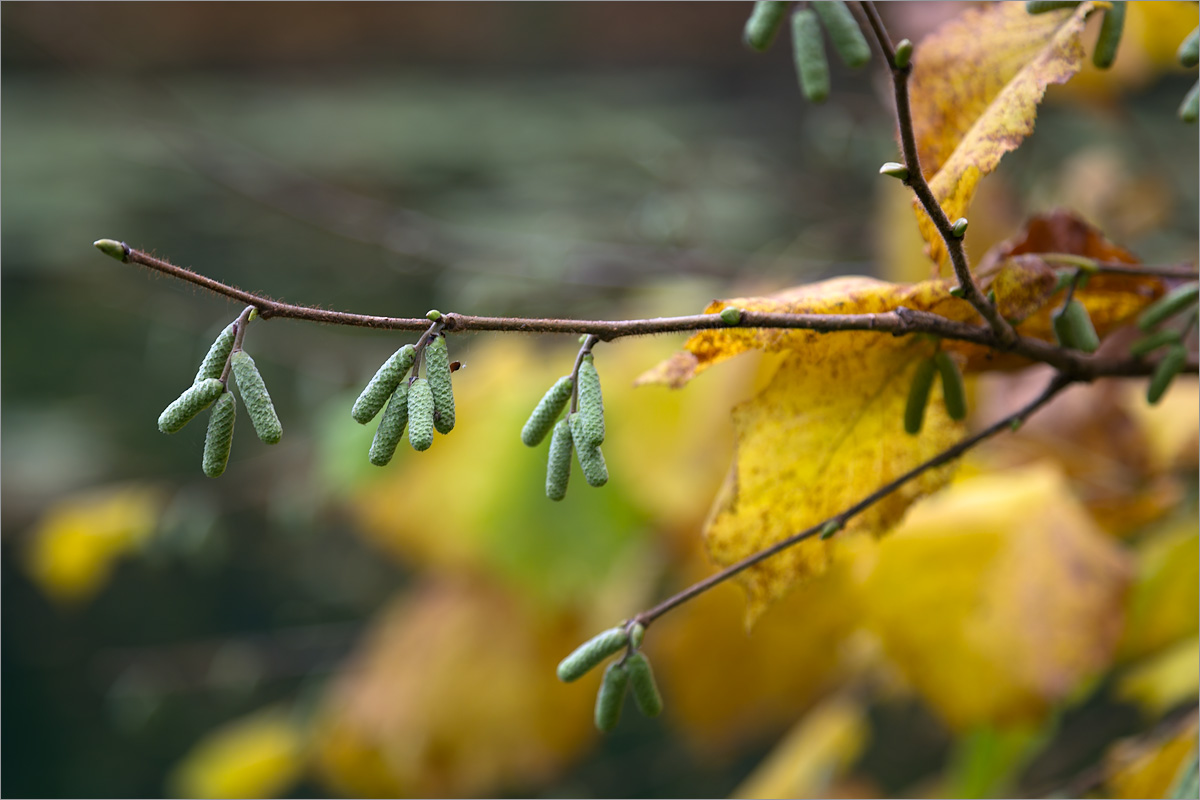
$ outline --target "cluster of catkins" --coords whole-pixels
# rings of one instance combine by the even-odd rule
[[[578,383],[571,375],[561,377],[547,392],[532,413],[521,433],[523,443],[531,447],[537,446],[553,428],[547,468],[546,495],[557,502],[565,497],[571,466],[571,455],[574,450],[589,487],[601,487],[609,481],[607,467],[600,448],[605,436],[604,409],[599,377],[590,351],[581,358],[576,374]],[[574,396],[575,401],[566,416],[561,416]]]
[[[160,431],[170,434],[178,432],[192,419],[209,406],[213,406],[207,431],[203,457],[203,469],[206,475],[215,478],[224,473],[230,453],[236,410],[236,405],[227,383],[231,370],[244,404],[259,438],[268,445],[278,443],[282,435],[281,425],[264,382],[252,358],[239,346],[235,349],[238,326],[248,324],[248,315],[226,327],[213,343],[201,364],[192,385],[164,410],[157,421]]]
[[[607,658],[623,649],[628,650],[625,656],[609,665],[605,672],[595,705],[595,723],[598,729],[605,732],[612,730],[618,722],[627,692],[631,687],[637,708],[647,717],[654,717],[662,712],[663,703],[648,660],[639,649],[644,635],[643,625],[635,623],[629,626],[620,626],[602,632],[578,647],[558,665],[557,674],[561,681],[570,682],[577,680]]]
[[[432,446],[434,431],[447,435],[455,425],[455,409],[449,356],[444,334],[433,332],[416,345],[406,345],[397,350],[380,368],[357,399],[352,409],[352,417],[361,424],[367,424],[387,404],[369,451],[369,461],[376,466],[386,466],[391,460],[407,425],[410,443],[414,450],[423,451]],[[424,361],[425,377],[418,377],[420,361]]]

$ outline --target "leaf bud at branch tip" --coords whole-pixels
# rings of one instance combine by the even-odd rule
[[[949,293],[952,297],[962,299],[965,293],[963,288],[960,284],[950,288]]]
[[[951,232],[954,237],[960,239],[964,237],[969,224],[967,218],[963,217],[957,220],[953,223]]]
[[[896,46],[895,51],[894,66],[898,69],[906,69],[910,64],[913,51],[913,43],[908,39],[903,39]]]
[[[109,239],[99,239],[93,243],[95,247],[103,253],[122,262],[126,261],[127,250],[125,244]]]
[[[426,316],[428,320],[432,322],[436,322],[442,318],[441,312],[435,309],[432,309],[427,312]]]
[[[721,318],[727,325],[734,326],[738,325],[741,321],[742,314],[740,309],[736,307],[726,307],[719,312]]]
[[[909,174],[908,168],[903,164],[896,162],[885,162],[879,169],[879,174],[890,176],[898,179],[902,181],[907,181]]]

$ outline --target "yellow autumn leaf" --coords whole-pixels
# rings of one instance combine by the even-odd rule
[[[304,767],[304,736],[286,710],[268,709],[234,721],[210,733],[194,746],[172,772],[170,782],[171,796],[191,798],[264,798],[281,796],[299,779]]]
[[[1139,543],[1136,552],[1136,578],[1127,600],[1126,622],[1120,648],[1121,658],[1130,660],[1151,654],[1180,640],[1197,634],[1200,629],[1200,521],[1194,513],[1173,521]]]
[[[63,604],[76,604],[90,599],[107,581],[118,559],[126,553],[141,546],[155,530],[162,505],[162,497],[156,489],[134,485],[107,488],[67,497],[48,509],[33,531],[26,554],[26,564],[33,579],[48,596]]]
[[[1065,83],[1081,68],[1086,53],[1082,38],[1086,19],[1096,5],[1085,1],[1072,11],[1030,15],[1020,2],[1004,2],[967,10],[924,39],[914,52],[910,87],[913,124],[922,169],[934,195],[951,221],[966,214],[979,181],[997,167],[1004,154],[1015,149],[1033,130],[1037,107],[1049,85]],[[942,265],[947,254],[932,221],[917,204],[918,223],[932,259]]]
[[[320,772],[333,790],[348,796],[494,796],[502,792],[523,793],[554,776],[593,739],[591,709],[600,669],[569,686],[554,679],[555,664],[589,633],[561,618],[543,618],[532,604],[524,604],[471,578],[424,585],[377,616],[374,628],[327,693],[313,737]]]
[[[1119,742],[1106,753],[1105,763],[1109,772],[1103,796],[1118,798],[1143,798],[1166,797],[1175,784],[1182,767],[1190,762],[1197,746],[1198,727],[1196,715],[1194,711],[1174,732],[1162,739],[1157,738],[1148,742]]]
[[[1150,718],[1157,717],[1176,706],[1186,702],[1194,704],[1200,690],[1200,638],[1193,637],[1177,644],[1133,667],[1118,680],[1115,693],[1118,698],[1137,703]]]
[[[736,798],[789,798],[826,797],[831,782],[856,759],[868,739],[869,727],[864,709],[848,697],[836,696],[823,702],[805,715],[732,794]]]
[[[1111,539],[1100,532],[1071,494],[1062,474],[1050,464],[958,481],[949,490],[915,508],[898,530],[878,544],[875,564],[864,571],[863,600],[866,624],[879,636],[888,655],[906,677],[952,727],[961,730],[980,724],[1010,724],[1036,720],[1051,703],[1067,696],[1108,665],[1121,629],[1121,608],[1130,573],[1127,557]]]

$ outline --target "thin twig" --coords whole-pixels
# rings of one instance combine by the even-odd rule
[[[979,432],[965,439],[877,489],[849,508],[744,559],[688,587],[648,610],[635,615],[632,620],[647,627],[656,619],[674,608],[733,577],[739,573],[801,542],[818,535],[832,523],[840,529],[851,519],[928,470],[953,461],[981,442],[1003,431],[1011,429],[1014,423],[1021,423],[1075,380],[1059,372],[1051,381],[1046,388],[1034,401]]]
[[[965,300],[969,302],[987,322],[1002,347],[1006,348],[1014,345],[1018,337],[1012,326],[982,293],[973,279],[962,239],[954,235],[953,226],[931,190],[922,171],[917,148],[909,99],[908,81],[912,70],[911,62],[902,67],[896,67],[894,50],[889,36],[873,2],[862,2],[861,6],[868,19],[882,51],[891,74],[895,100],[897,121],[904,161],[908,174],[905,184],[912,188],[925,211],[934,224],[946,247]]]
[[[815,330],[820,332],[869,331],[899,335],[922,333],[1008,351],[1035,362],[1045,363],[1084,380],[1107,376],[1150,375],[1157,364],[1134,358],[1098,357],[1068,350],[1035,338],[1017,336],[1011,345],[1004,345],[990,328],[951,320],[933,313],[900,307],[890,312],[863,314],[803,314],[742,311],[739,328]],[[446,332],[474,331],[588,334],[603,342],[625,337],[726,328],[731,327],[717,314],[626,320],[594,320],[487,317],[445,313],[440,320]],[[122,244],[126,262],[144,266],[254,307],[262,320],[274,317],[337,325],[392,330],[425,331],[431,326],[427,318],[402,318],[343,312],[287,303],[242,290]],[[1189,361],[1186,370],[1196,372],[1198,365]]]

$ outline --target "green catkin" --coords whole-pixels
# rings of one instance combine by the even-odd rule
[[[581,443],[586,435],[586,422],[580,413],[569,415],[567,419],[569,423],[578,461],[589,486],[596,487],[603,487],[608,481],[609,477],[604,457],[598,446],[588,446]]]
[[[795,12],[792,17],[792,31],[794,56],[797,72],[803,93],[807,100],[814,103],[820,103],[827,99],[830,91],[830,77],[821,32],[816,13],[808,7]]]
[[[236,322],[229,324],[218,336],[211,345],[198,370],[193,383],[198,383],[203,380],[221,377],[223,373],[232,349],[235,337]]]
[[[863,67],[870,59],[870,48],[853,14],[845,3],[840,0],[824,0],[810,3],[819,16],[839,56],[846,65],[852,68]]]
[[[571,397],[574,386],[573,378],[568,375],[561,378],[546,392],[523,427],[521,434],[521,440],[526,446],[533,447],[538,445],[550,431]]]
[[[582,426],[579,430],[573,429],[576,447],[580,449],[594,449],[603,443],[605,436],[604,408],[599,376],[594,364],[593,356],[589,352],[581,361],[578,372],[578,413],[581,419]]]
[[[1138,327],[1144,331],[1149,331],[1164,321],[1194,304],[1200,296],[1200,283],[1193,282],[1178,287],[1157,300],[1142,313],[1138,320]]]
[[[1181,342],[1179,331],[1169,330],[1161,330],[1135,341],[1129,348],[1130,354],[1136,357],[1144,356],[1164,346]]]
[[[437,431],[444,435],[451,432],[455,424],[455,406],[447,344],[444,336],[437,335],[426,345],[425,358],[425,369],[434,402],[434,424]]]
[[[352,411],[353,420],[361,424],[365,424],[375,417],[383,406],[394,393],[415,361],[416,352],[414,345],[408,344],[398,349],[377,371],[355,402]]]
[[[925,359],[918,366],[914,374],[907,401],[904,420],[905,431],[909,434],[916,435],[921,429],[928,399],[936,369],[936,362],[932,359]]]
[[[225,471],[230,453],[236,413],[236,405],[232,393],[224,391],[213,406],[206,435],[202,466],[204,473],[211,478],[217,478]]]
[[[230,358],[233,372],[241,398],[258,436],[264,443],[273,444],[280,442],[282,434],[281,425],[264,382],[252,358],[242,349],[233,352]]]
[[[432,444],[434,429],[434,400],[428,380],[421,378],[413,382],[409,387],[407,400],[409,440],[413,449],[419,451],[427,450]]]
[[[1177,57],[1180,64],[1185,67],[1195,67],[1200,61],[1200,26],[1189,34],[1180,45],[1177,52]]]
[[[408,397],[409,387],[407,382],[401,382],[391,397],[383,414],[369,450],[369,461],[374,465],[382,467],[390,463],[400,440],[403,435],[408,419]]]
[[[638,652],[626,659],[626,665],[636,705],[645,717],[657,717],[663,709],[662,698],[655,681],[651,667],[648,660],[642,653]]]
[[[749,18],[746,23],[743,34],[744,41],[748,47],[760,52],[767,50],[773,41],[780,27],[788,6],[787,2],[772,0],[757,0]]]
[[[597,697],[594,715],[595,726],[602,732],[608,732],[614,729],[618,723],[630,681],[630,673],[625,664],[613,663],[606,669]]]
[[[939,351],[934,359],[941,377],[943,390],[943,401],[950,419],[960,421],[966,417],[967,409],[963,379],[962,375],[955,361],[944,351]]]
[[[219,379],[213,378],[194,384],[187,389],[161,413],[158,422],[159,429],[164,433],[172,434],[182,429],[189,421],[215,401],[225,388]]]
[[[581,677],[605,659],[628,645],[629,639],[628,633],[622,627],[614,627],[598,634],[582,644],[560,662],[557,668],[557,677],[564,682],[573,682]]]
[[[1188,92],[1181,104],[1177,112],[1179,119],[1187,123],[1195,123],[1200,115],[1200,81],[1197,81]]]
[[[1123,29],[1125,17],[1126,3],[1122,0],[1114,0],[1110,8],[1105,11],[1093,56],[1093,63],[1097,68],[1106,69],[1112,65],[1115,60]]]
[[[1067,8],[1073,8],[1079,6],[1079,0],[1068,1],[1064,0],[1027,0],[1025,7],[1028,14],[1040,14],[1055,10]]]
[[[568,421],[564,418],[555,425],[549,451],[546,481],[546,493],[548,498],[555,501],[561,501],[565,496],[570,474],[573,439]]]
[[[1061,346],[1090,353],[1099,347],[1100,341],[1085,306],[1079,300],[1073,299],[1053,315],[1052,320],[1056,339]]]
[[[1187,353],[1186,347],[1181,344],[1174,344],[1168,351],[1156,368],[1152,376],[1147,392],[1147,401],[1152,405],[1158,403],[1175,377],[1180,373],[1186,363]]]

